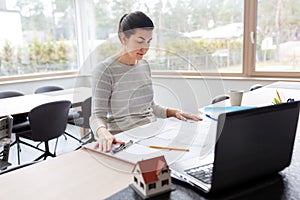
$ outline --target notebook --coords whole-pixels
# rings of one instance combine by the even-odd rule
[[[255,181],[279,172],[288,167],[291,161],[299,114],[299,102],[293,102],[250,109],[220,114],[218,118],[216,132],[216,141],[210,163],[205,163],[202,157],[194,156],[185,160],[181,160],[170,165],[173,177],[186,182],[202,190],[207,193],[221,190],[243,184],[251,181]]]

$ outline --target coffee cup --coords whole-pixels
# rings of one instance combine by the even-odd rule
[[[232,106],[240,106],[241,104],[244,91],[242,90],[235,90],[233,89],[229,91],[230,101]]]

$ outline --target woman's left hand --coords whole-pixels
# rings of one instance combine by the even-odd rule
[[[175,117],[181,120],[185,121],[190,120],[196,121],[200,121],[203,119],[200,117],[192,114],[181,112],[176,112],[175,115]]]
[[[183,112],[179,110],[172,109],[168,109],[167,113],[167,117],[175,117],[181,120],[185,121],[190,120],[197,121],[201,121],[202,119],[202,118],[193,114]]]

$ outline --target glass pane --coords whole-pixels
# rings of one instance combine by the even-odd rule
[[[256,60],[256,71],[264,71],[287,72],[300,72],[300,0],[259,0],[258,7],[257,37]]]
[[[17,75],[43,73],[62,71],[69,70],[77,68],[77,53],[74,17],[75,12],[74,9],[73,0],[54,0],[50,1],[36,0],[19,0],[11,1],[0,0],[2,9],[0,12],[0,25],[1,29],[0,34],[0,77]]]
[[[88,28],[95,31],[94,39],[98,41],[92,44],[100,44],[97,55],[100,56],[100,60],[116,53],[121,46],[116,34],[119,19],[125,13],[139,10],[144,12],[153,20],[155,27],[155,32],[150,51],[148,53],[146,58],[150,63],[153,70],[175,70],[205,72],[227,72],[242,73],[243,25],[243,0],[228,0],[224,1],[216,0],[157,0],[153,1],[145,0],[116,0],[112,1],[104,0],[93,0],[92,5],[94,16],[90,21],[95,21],[95,27]]]

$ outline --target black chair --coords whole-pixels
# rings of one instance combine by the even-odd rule
[[[255,84],[251,86],[249,90],[250,91],[252,91],[260,88],[263,87],[261,84]]]
[[[7,117],[2,117],[0,120],[0,147],[3,147],[3,151],[0,154],[0,170],[4,170],[5,169],[12,164],[8,162],[9,157],[9,153],[10,147],[11,137],[13,122],[13,118],[10,116],[5,116]]]
[[[230,98],[230,96],[226,94],[222,94],[222,95],[215,96],[211,101],[211,104],[214,104],[225,100]]]
[[[48,92],[64,90],[62,87],[58,86],[50,85],[46,85],[48,86],[42,86],[36,89],[34,92],[36,94],[44,93]],[[78,113],[78,112],[69,111],[68,116],[68,121],[73,121],[75,119],[79,118],[80,116]],[[81,140],[80,140],[72,135],[66,132],[64,133],[65,140],[67,140],[67,137],[65,135],[66,135],[76,140],[81,143]]]
[[[1,91],[0,94],[0,99],[6,98],[19,96],[23,96],[24,94],[20,92],[16,91]]]
[[[20,132],[16,134],[17,149],[18,157],[18,164],[20,164],[20,152],[19,150],[20,144],[23,144],[43,152],[43,154],[34,160],[39,160],[43,158],[45,159],[49,156],[56,157],[55,153],[57,145],[57,139],[55,146],[54,153],[51,153],[49,149],[49,141],[56,138],[60,137],[64,132],[66,128],[68,115],[69,110],[71,106],[71,101],[57,101],[43,104],[34,108],[29,112],[28,116],[29,120],[25,123],[28,123],[26,131]],[[39,148],[20,139],[23,138],[38,142],[43,142],[45,145],[45,150]]]
[[[78,111],[78,113],[80,116],[80,118],[77,118],[72,121],[68,121],[68,123],[78,126],[82,128],[89,129],[89,132],[82,138],[80,139],[82,140],[86,139],[88,136],[92,136],[87,141],[83,142],[81,142],[83,145],[91,142],[96,141],[94,135],[90,129],[89,120],[89,119],[91,115],[91,97],[88,98],[82,102],[81,107],[81,111]]]
[[[43,86],[38,88],[33,92],[36,94],[48,92],[55,91],[63,90],[63,88],[58,86]]]

